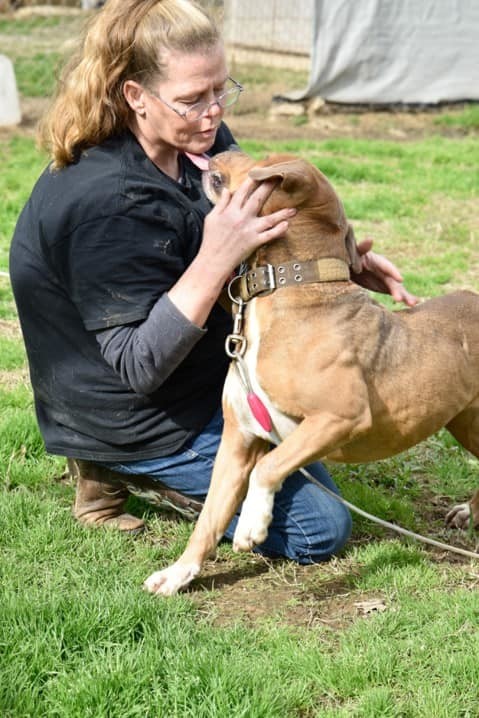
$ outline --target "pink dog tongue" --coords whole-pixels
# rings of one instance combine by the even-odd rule
[[[202,171],[208,170],[209,164],[209,158],[206,154],[200,155],[195,154],[187,152],[183,153],[190,159],[190,161]]]

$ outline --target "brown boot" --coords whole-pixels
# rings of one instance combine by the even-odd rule
[[[76,481],[76,496],[73,511],[75,518],[82,524],[89,526],[96,526],[105,525],[125,532],[136,533],[142,532],[145,528],[144,520],[123,512],[124,505],[130,494],[121,481],[118,480],[118,474],[89,461],[76,459],[67,459],[69,472]]]

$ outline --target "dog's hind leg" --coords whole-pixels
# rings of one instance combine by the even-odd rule
[[[149,592],[162,595],[173,595],[186,586],[198,575],[205,560],[215,554],[217,546],[246,493],[250,473],[258,459],[268,450],[268,443],[253,436],[245,436],[240,430],[232,412],[225,411],[225,424],[213,471],[210,487],[202,510],[184,553],[174,564],[163,570],[153,573],[145,582],[144,586]]]
[[[469,451],[479,460],[479,396],[476,400],[450,422],[446,427],[455,438]],[[473,495],[470,501],[465,503],[454,506],[446,515],[446,521],[447,525],[458,528],[464,529],[468,528],[471,523],[475,527],[479,526],[479,488]]]

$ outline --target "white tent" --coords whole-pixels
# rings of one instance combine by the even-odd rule
[[[298,100],[319,96],[330,102],[385,104],[403,103],[410,104],[425,104],[466,100],[479,100],[479,0],[315,0],[312,13],[313,39],[310,79],[305,90],[288,94],[287,99]]]

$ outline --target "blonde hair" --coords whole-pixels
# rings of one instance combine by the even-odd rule
[[[93,16],[85,31],[79,50],[63,70],[52,106],[39,127],[39,142],[51,155],[54,168],[59,169],[76,161],[82,151],[97,144],[127,128],[131,112],[123,94],[123,85],[126,80],[132,79],[148,86],[152,81],[165,78],[166,70],[162,57],[164,51],[172,50],[187,53],[210,48],[220,41],[220,33],[213,19],[197,4],[188,0],[108,0],[103,8]]]

